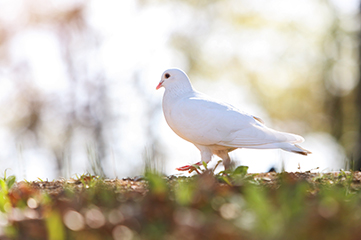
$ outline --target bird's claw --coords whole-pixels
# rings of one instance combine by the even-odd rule
[[[187,171],[191,169],[193,167],[191,165],[188,165],[184,166],[181,167],[175,169],[177,170],[180,171]]]
[[[203,163],[199,162],[197,163],[196,163],[192,165],[187,165],[177,168],[176,169],[176,170],[181,171],[189,171],[190,174],[192,172],[195,171],[199,174],[200,174],[196,166],[201,166],[202,164]]]

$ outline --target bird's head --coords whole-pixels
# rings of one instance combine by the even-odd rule
[[[185,83],[185,84],[189,83],[190,84],[188,77],[185,72],[180,69],[174,68],[173,69],[169,69],[163,72],[161,79],[159,83],[156,88],[156,90],[157,90],[162,87],[166,88],[169,86],[176,84],[176,85],[179,84]]]

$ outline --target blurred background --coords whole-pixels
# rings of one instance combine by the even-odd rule
[[[314,153],[306,157],[277,150],[236,150],[231,156],[236,163],[249,166],[249,172],[264,172],[273,167],[280,171],[329,171],[343,169],[359,169],[361,165],[361,118],[360,49],[360,0],[254,0],[200,1],[178,0],[170,1],[154,0],[92,1],[48,0],[0,0],[0,170],[15,174],[19,180],[51,179],[89,172],[113,178],[140,175],[146,165],[168,174],[177,174],[175,167],[199,161],[199,152],[194,146],[175,135],[165,122],[161,108],[163,90],[155,90],[163,71],[170,67],[179,67],[188,73],[196,89],[213,97],[230,103],[240,109],[262,118],[269,127],[305,136],[306,141],[302,146]]]

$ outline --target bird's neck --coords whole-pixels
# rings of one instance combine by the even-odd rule
[[[178,82],[180,83],[175,83],[167,88],[166,89],[164,95],[165,96],[172,98],[176,98],[185,94],[188,94],[195,91],[194,90],[193,87],[190,82]]]

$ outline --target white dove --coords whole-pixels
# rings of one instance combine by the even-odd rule
[[[230,158],[228,153],[238,148],[265,149],[272,149],[279,148],[287,151],[305,155],[312,153],[302,148],[296,144],[304,141],[303,137],[294,134],[276,131],[265,126],[262,120],[256,117],[241,111],[231,105],[213,99],[204,94],[199,92],[194,89],[186,73],[179,69],[167,69],[162,75],[161,80],[156,88],[157,90],[163,86],[165,89],[162,105],[165,118],[171,129],[180,137],[194,144],[201,151],[201,162],[195,163],[200,166],[203,162],[208,163],[214,154],[218,156],[223,160],[223,164],[226,170],[230,168]],[[180,171],[186,171],[192,169],[192,165],[187,165],[176,169]]]

